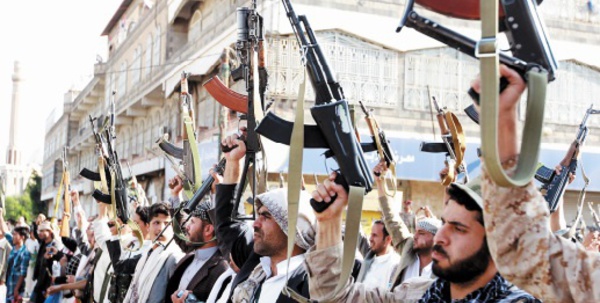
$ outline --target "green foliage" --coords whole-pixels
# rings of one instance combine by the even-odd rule
[[[26,222],[29,222],[35,218],[40,212],[47,213],[47,205],[40,203],[41,193],[41,176],[34,171],[32,174],[24,192],[21,196],[12,196],[6,198],[6,202],[5,219],[16,219],[21,216],[25,216]]]

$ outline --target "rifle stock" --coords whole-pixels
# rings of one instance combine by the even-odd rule
[[[227,87],[220,79],[218,76],[214,76],[204,83],[203,86],[210,95],[218,102],[224,106],[228,108],[237,112],[243,113],[247,113],[248,109],[248,101],[247,96],[236,92]]]

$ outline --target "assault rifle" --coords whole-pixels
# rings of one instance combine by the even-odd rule
[[[500,31],[505,32],[511,48],[512,56],[504,54],[499,54],[500,62],[515,70],[527,81],[525,74],[532,69],[542,69],[548,72],[548,81],[554,81],[557,65],[550,47],[541,19],[537,13],[537,5],[543,0],[537,0],[537,4],[532,0],[518,0],[516,1],[501,1],[500,14],[501,19],[500,26]],[[461,6],[454,2],[431,0],[407,0],[405,11],[396,31],[400,32],[402,28],[406,26],[445,44],[474,58],[479,58],[478,46],[477,42],[434,21],[418,14],[413,8],[415,2],[433,11],[452,17],[471,20],[479,19],[479,0],[462,0]],[[470,88],[469,95],[477,102],[480,96]],[[505,79],[501,79],[501,91],[505,88],[508,83]]]
[[[202,202],[210,191],[215,178],[210,175],[202,182],[202,184],[189,201],[180,203],[179,207],[174,211],[173,220],[172,220],[174,235],[192,245],[199,246],[204,245],[206,242],[196,242],[190,241],[183,231],[183,227],[191,217],[190,215],[185,221],[180,224],[178,222],[178,215],[183,211],[188,214],[195,210],[199,203]],[[226,162],[225,158],[222,158],[214,169],[217,174],[222,174],[225,168]],[[156,237],[154,241],[157,242],[160,237],[166,230],[169,226],[168,223]],[[173,238],[164,246],[166,247],[175,239]]]
[[[421,142],[420,151],[433,153],[446,152],[446,161],[449,169],[448,174],[442,181],[443,186],[447,186],[454,180],[456,171],[464,174],[464,178],[463,183],[468,183],[468,172],[465,164],[464,163],[464,155],[466,148],[466,143],[464,133],[459,120],[451,111],[447,111],[445,107],[441,109],[434,96],[431,99],[437,113],[437,118],[441,133],[441,136],[443,143],[433,143]]]
[[[593,109],[593,103],[587,110],[580,125],[575,139],[572,143],[564,158],[559,164],[562,169],[560,174],[558,175],[551,169],[544,166],[543,170],[547,175],[540,175],[536,174],[536,179],[543,183],[542,190],[545,190],[545,198],[549,205],[550,211],[553,212],[557,209],[559,200],[563,195],[569,180],[569,175],[576,172],[580,150],[586,139],[588,133],[587,120],[591,114],[599,114],[600,110]]]
[[[110,108],[110,116],[107,121],[109,123],[98,133],[94,134],[96,139],[99,140],[98,145],[102,146],[104,159],[100,162],[100,169],[98,173],[92,172],[84,168],[80,174],[84,177],[94,181],[102,181],[102,163],[106,162],[105,170],[108,174],[107,178],[108,194],[96,189],[92,195],[97,201],[111,205],[116,210],[116,216],[120,219],[122,223],[130,226],[139,243],[138,250],[143,242],[143,237],[139,226],[130,217],[127,205],[128,200],[127,191],[127,183],[123,176],[120,160],[116,151],[115,102],[112,97]],[[90,119],[94,129],[94,119]]]
[[[243,113],[247,123],[247,131],[245,136],[246,152],[245,161],[240,182],[234,195],[234,215],[236,215],[245,187],[249,183],[248,172],[252,177],[251,190],[253,198],[257,192],[257,160],[256,153],[261,151],[262,147],[256,129],[257,121],[261,120],[265,109],[265,104],[264,100],[268,77],[265,65],[264,32],[263,17],[258,13],[255,0],[253,0],[250,7],[241,7],[237,9],[237,32],[238,37],[235,47],[240,64],[231,74],[234,81],[244,80],[247,96],[236,93],[228,88],[216,77],[212,78],[203,85],[211,95],[221,104],[233,110]],[[266,170],[262,170],[259,191],[266,190]],[[228,152],[227,147],[221,146],[222,152]],[[263,157],[262,162],[264,167],[266,159]]]
[[[70,192],[71,188],[70,183],[70,173],[68,170],[68,154],[66,145],[63,149],[63,153],[61,157],[62,163],[62,175],[60,183],[58,187],[55,203],[54,212],[55,216],[52,223],[55,224],[55,221],[58,216],[59,207],[61,198],[63,199],[64,214],[71,214],[71,203]],[[63,216],[60,227],[60,236],[65,237],[70,237],[69,217]],[[62,195],[64,190],[64,196]]]
[[[168,142],[165,136],[160,137],[156,142],[161,150],[173,157],[180,160],[183,166],[184,175],[183,182],[184,192],[188,199],[197,190],[198,186],[197,182],[201,179],[200,165],[200,161],[196,138],[194,117],[193,102],[188,87],[188,81],[189,73],[183,72],[181,78],[181,90],[180,95],[182,111],[182,120],[183,128],[182,135],[183,147],[180,148]]]
[[[348,103],[345,99],[342,88],[335,78],[318,43],[317,39],[305,15],[297,16],[289,0],[282,0],[283,4],[294,32],[303,52],[302,56],[305,60],[306,68],[315,93],[315,105],[311,109],[311,114],[318,125],[305,125],[304,134],[304,148],[324,148],[329,149],[329,155],[335,158],[339,166],[339,173],[336,179],[336,183],[341,184],[348,190],[350,186],[365,188],[365,194],[371,190],[373,181],[366,163],[361,146],[355,134],[348,107]],[[292,122],[286,121],[269,112],[255,130],[272,141],[289,145],[293,126]],[[311,202],[313,208],[319,212],[324,210],[331,204]]]

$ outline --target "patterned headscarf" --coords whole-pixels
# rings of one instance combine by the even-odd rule
[[[420,219],[417,223],[417,227],[424,230],[429,232],[434,235],[436,234],[438,230],[441,226],[441,221],[435,218],[422,218],[424,219]]]

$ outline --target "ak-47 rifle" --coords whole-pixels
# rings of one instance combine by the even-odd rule
[[[71,214],[70,183],[70,174],[68,168],[67,148],[66,145],[63,149],[63,153],[61,157],[63,170],[61,180],[58,186],[57,195],[55,200],[55,204],[54,211],[55,217],[53,217],[53,225],[56,224],[56,220],[58,213],[61,197],[63,200],[64,214]],[[69,217],[64,215],[61,222],[60,231],[60,236],[65,237],[70,237]],[[64,190],[64,196],[62,195]]]
[[[107,121],[108,123],[99,133],[95,133],[95,136],[98,141],[96,146],[102,146],[102,156],[105,159],[99,160],[99,173],[92,172],[84,168],[80,174],[85,177],[93,181],[103,181],[102,173],[108,173],[106,176],[108,193],[103,192],[97,188],[92,195],[97,201],[111,205],[115,210],[116,216],[120,219],[122,223],[130,226],[139,243],[138,250],[143,242],[143,237],[139,226],[131,219],[127,205],[128,201],[127,188],[127,183],[123,176],[120,160],[116,151],[115,103],[114,98],[111,98],[110,112],[110,116]],[[90,118],[93,129],[94,127],[94,119]],[[107,164],[103,172],[102,167],[104,163]]]
[[[213,77],[203,85],[207,90],[218,102],[227,107],[243,114],[241,118],[245,118],[247,122],[247,131],[245,136],[246,152],[245,161],[240,182],[234,195],[235,202],[234,207],[234,215],[236,215],[244,191],[249,182],[248,174],[252,175],[251,186],[252,197],[256,196],[257,190],[257,153],[262,151],[262,147],[256,129],[257,121],[261,120],[265,110],[265,104],[264,100],[268,77],[265,65],[264,33],[263,18],[257,11],[256,1],[252,0],[251,7],[241,7],[237,9],[237,29],[238,37],[235,48],[240,65],[232,73],[233,81],[244,80],[247,96],[235,92],[225,86],[217,77]],[[266,190],[266,170],[263,169],[260,179],[260,186],[259,191]],[[221,146],[223,152],[228,152],[227,147]],[[264,155],[262,161],[264,167],[266,160]]]
[[[214,241],[214,238],[206,242],[196,242],[190,241],[183,231],[183,227],[191,217],[190,215],[183,223],[179,224],[176,218],[178,218],[180,213],[183,211],[189,214],[194,210],[195,210],[199,203],[203,201],[208,193],[210,192],[214,179],[210,174],[202,183],[202,184],[189,201],[180,203],[179,207],[174,211],[173,220],[172,220],[174,235],[179,238],[194,246],[201,246],[210,241]],[[217,174],[222,174],[225,168],[226,162],[225,158],[222,158],[214,169]],[[156,237],[154,241],[157,243],[159,238],[166,230],[169,226],[169,223]],[[175,239],[173,238],[164,246],[166,247]]]
[[[318,43],[317,39],[305,15],[297,16],[289,0],[282,0],[283,4],[292,27],[302,51],[310,81],[315,92],[315,104],[310,111],[317,125],[304,125],[304,148],[324,148],[329,150],[328,156],[335,157],[339,167],[336,183],[341,184],[348,190],[350,186],[364,188],[365,195],[371,190],[373,181],[368,167],[364,157],[362,148],[356,135],[351,120],[349,107],[340,84],[336,80]],[[290,140],[293,127],[293,123],[282,119],[269,112],[257,127],[257,132],[275,142],[290,145]],[[319,212],[324,211],[330,204],[311,201],[311,205]],[[372,150],[376,148],[371,142]]]
[[[464,174],[463,184],[469,181],[467,168],[464,162],[464,155],[466,148],[466,143],[464,133],[460,122],[455,114],[445,108],[440,108],[434,96],[432,98],[432,102],[436,110],[438,123],[440,127],[442,141],[444,143],[430,142],[431,143],[423,142],[421,144],[420,150],[424,152],[431,152],[433,153],[446,152],[446,160],[449,170],[447,175],[442,181],[443,186],[448,186],[455,178],[455,172],[457,171]]]
[[[385,189],[386,195],[393,197],[397,191],[397,180],[395,167],[396,165],[396,160],[394,154],[391,149],[390,143],[386,136],[384,131],[380,127],[371,110],[368,110],[361,101],[358,101],[363,111],[372,139],[377,151],[380,161],[385,161],[390,172],[393,185],[393,190],[391,194],[385,182]],[[376,172],[376,176],[380,177],[384,176],[379,176]]]
[[[533,0],[518,0],[516,1],[501,1],[500,14],[501,19],[500,30],[505,32],[511,47],[512,57],[505,54],[500,54],[500,62],[515,70],[526,80],[525,74],[532,69],[545,69],[548,73],[548,81],[554,81],[557,65],[553,55],[541,20],[537,13],[536,6],[543,1],[538,0],[536,5]],[[431,10],[447,16],[463,19],[474,20],[479,19],[479,0],[461,0],[462,4],[458,5],[458,3],[433,0],[408,0],[402,19],[396,31],[400,32],[404,26],[414,29],[419,32],[445,44],[474,58],[478,58],[477,42],[434,21],[418,14],[413,8],[415,2]],[[475,100],[479,100],[478,94],[471,89],[468,94]],[[501,90],[509,83],[504,78],[501,82]]]
[[[599,114],[600,110],[593,109],[593,104],[587,109],[579,128],[575,140],[571,143],[570,147],[562,161],[560,162],[561,172],[558,176],[553,169],[541,166],[543,171],[551,174],[543,176],[536,174],[536,179],[543,183],[542,190],[545,190],[545,198],[549,205],[550,211],[553,212],[557,209],[559,200],[563,196],[570,174],[575,174],[577,167],[580,150],[586,139],[588,133],[587,120],[591,114]]]
[[[486,120],[481,129],[482,153],[489,177],[500,186],[513,187],[522,186],[528,183],[535,173],[540,146],[547,83],[555,79],[557,65],[552,53],[542,21],[537,11],[537,3],[533,0],[522,0],[500,1],[500,8],[497,0],[462,0],[461,3],[431,0],[408,0],[404,15],[397,29],[398,32],[406,25],[455,49],[480,60],[481,76],[481,90],[485,96],[481,105]],[[498,81],[497,75],[499,71],[498,61],[517,71],[528,85],[528,104],[519,160],[514,175],[508,176],[502,168],[497,150],[498,95],[497,89],[503,90],[509,83],[505,78]],[[414,1],[436,12],[454,17],[465,19],[481,19],[482,38],[476,42],[416,13],[413,9]],[[506,34],[513,57],[499,53],[496,37],[499,31]],[[479,103],[479,95],[471,89],[468,93]]]
[[[130,179],[129,184],[130,186],[129,191],[131,191],[135,197],[136,200],[141,206],[145,206],[149,205],[144,191],[139,184],[136,177],[133,173],[133,172],[129,163],[129,161],[127,161],[128,170],[130,175]]]
[[[161,150],[173,157],[180,160],[182,164],[185,178],[182,178],[185,197],[190,198],[200,185],[195,182],[201,181],[200,160],[196,138],[194,116],[193,103],[191,95],[188,88],[188,81],[189,73],[183,72],[181,78],[181,91],[180,95],[182,111],[182,120],[183,128],[182,135],[183,147],[180,148],[168,142],[165,135],[159,138],[156,142]]]

